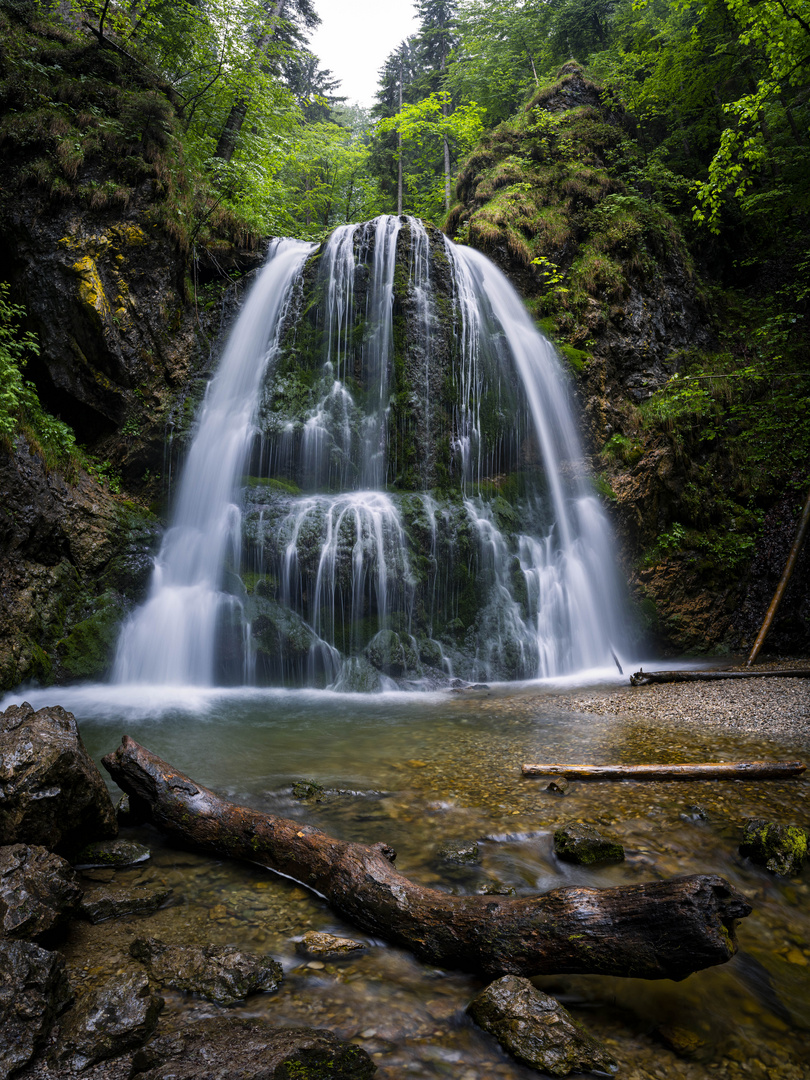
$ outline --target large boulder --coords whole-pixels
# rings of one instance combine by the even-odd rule
[[[73,1071],[79,1071],[98,1061],[119,1056],[128,1051],[140,1047],[154,1032],[160,1012],[164,1004],[163,999],[152,992],[146,974],[141,970],[116,975],[94,990],[81,996],[75,1006],[67,1012],[60,1022],[58,1037],[50,1053],[51,1065],[66,1066]]]
[[[330,1080],[370,1080],[377,1067],[363,1048],[343,1041],[329,1031],[309,1028],[274,1028],[260,1021],[217,1017],[202,1020],[177,1033],[156,1038],[134,1056],[131,1075],[141,1080],[215,1080],[225,1076],[230,1080],[291,1080],[308,1077]]]
[[[32,943],[20,941],[0,941],[0,1047],[0,1080],[4,1080],[29,1062],[46,1040],[56,1019],[72,1000],[63,958]]]
[[[39,846],[11,845],[0,849],[0,936],[7,938],[35,939],[59,929],[77,909],[83,895],[76,873],[67,861]]]
[[[567,1076],[573,1072],[614,1074],[618,1066],[608,1050],[575,1021],[563,1006],[552,997],[536,989],[528,979],[505,975],[491,984],[468,1005],[468,1012],[479,1026],[495,1036],[505,1050],[519,1061],[539,1071],[555,1076]]]
[[[24,703],[0,713],[0,803],[4,811],[0,820],[0,844],[24,843],[44,846],[51,850],[70,852],[96,839],[116,836],[117,829],[115,810],[103,778],[84,747],[72,714],[57,706],[47,707],[35,712],[30,704]]]

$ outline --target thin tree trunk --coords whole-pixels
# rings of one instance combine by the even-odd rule
[[[717,875],[699,875],[601,890],[577,886],[556,889],[548,894],[514,898],[490,895],[459,896],[423,887],[398,873],[392,865],[396,854],[382,842],[371,846],[334,839],[311,826],[234,805],[194,782],[125,735],[119,748],[102,761],[114,780],[130,797],[132,808],[175,839],[221,856],[241,858],[278,872],[322,895],[334,910],[368,933],[408,949],[428,963],[480,973],[489,978],[503,974],[595,973],[650,978],[681,979],[693,971],[728,961],[736,950],[735,923],[752,911],[748,902],[729,884]]]
[[[808,492],[792,546],[789,553],[782,576],[769,606],[758,634],[747,660],[747,666],[751,666],[757,657],[780,604],[785,591],[792,575],[795,564],[801,551],[810,521],[810,492]]]
[[[592,766],[569,764],[524,764],[521,769],[524,776],[547,776],[562,775],[569,779],[588,780],[668,780],[735,779],[780,779],[800,775],[806,770],[806,764],[797,761],[785,762],[728,762],[666,765],[658,764]]]

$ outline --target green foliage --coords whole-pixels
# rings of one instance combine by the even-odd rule
[[[25,316],[25,309],[9,301],[9,284],[0,281],[0,439],[8,443],[18,430],[22,431],[33,445],[40,449],[49,465],[67,462],[75,450],[75,435],[68,425],[46,412],[42,407],[34,383],[23,378],[23,370],[28,359],[39,354],[39,347],[35,335],[20,328],[20,322]]]

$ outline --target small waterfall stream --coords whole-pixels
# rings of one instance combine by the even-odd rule
[[[608,665],[625,637],[622,593],[613,565],[609,529],[585,474],[566,383],[551,345],[537,332],[509,281],[483,256],[453,243],[413,218],[381,217],[369,223],[340,226],[321,249],[290,240],[276,243],[244,306],[207,393],[180,484],[177,506],[157,559],[149,598],[121,629],[114,681],[178,685],[271,684],[363,689],[442,685],[453,675],[469,680],[535,678]]]

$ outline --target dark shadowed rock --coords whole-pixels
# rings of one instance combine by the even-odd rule
[[[300,955],[321,958],[330,958],[351,955],[364,951],[367,947],[365,943],[351,939],[322,932],[310,931],[304,935],[296,945],[296,950]]]
[[[554,850],[558,857],[566,861],[584,865],[589,865],[602,862],[621,862],[625,858],[623,846],[618,841],[604,835],[592,826],[581,822],[569,822],[554,832]]]
[[[132,1072],[140,1080],[249,1080],[368,1080],[377,1068],[363,1048],[342,1041],[330,1031],[307,1028],[273,1028],[258,1020],[223,1018],[204,1019],[178,1033],[155,1039],[133,1057]]]
[[[145,861],[150,858],[150,850],[145,846],[135,842],[118,838],[114,840],[95,842],[84,847],[74,858],[74,865],[79,868],[112,867],[128,867]]]
[[[765,867],[774,874],[785,876],[791,876],[799,873],[808,855],[808,834],[800,827],[777,824],[760,819],[751,819],[746,824],[743,839],[739,848],[740,854]]]
[[[115,975],[96,990],[80,996],[75,1006],[66,1013],[60,1022],[57,1039],[49,1057],[52,1065],[64,1066],[74,1071],[79,1071],[96,1062],[118,1056],[143,1044],[153,1033],[164,1002],[162,998],[152,993],[145,973],[140,970]]]
[[[275,991],[284,979],[281,966],[270,957],[244,952],[225,946],[172,946],[151,938],[134,940],[129,947],[131,955],[145,964],[151,976],[159,983],[188,992],[197,993],[220,1004],[231,1004],[259,991]]]
[[[618,1066],[605,1047],[585,1031],[555,999],[536,989],[528,979],[512,976],[506,976],[491,984],[469,1004],[467,1011],[481,1028],[495,1036],[504,1049],[519,1061],[531,1067],[554,1076],[566,1076],[573,1072],[613,1074]]]
[[[117,831],[115,812],[107,787],[82,742],[73,715],[57,706],[35,710],[27,703],[9,708],[0,715],[0,797],[4,811],[0,823],[0,844],[24,843],[44,846],[52,850],[72,851],[94,839],[114,837]]]
[[[119,888],[100,885],[86,891],[78,913],[93,924],[130,914],[151,914],[160,909],[172,895],[173,890],[169,888]]]
[[[12,941],[0,941],[0,1080],[4,1079],[27,1063],[45,1041],[56,1019],[73,999],[66,976],[64,958],[30,942]]]
[[[11,938],[34,939],[59,928],[76,910],[83,895],[76,873],[67,861],[39,846],[30,847],[19,844],[0,848],[0,936]]]

